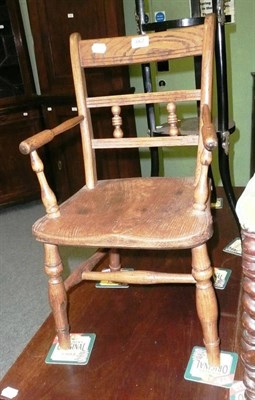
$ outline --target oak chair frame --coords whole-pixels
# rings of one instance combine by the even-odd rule
[[[105,273],[92,270],[108,253],[110,270],[106,279],[117,282],[142,284],[195,283],[197,312],[202,326],[204,341],[210,365],[219,365],[220,359],[217,303],[212,282],[213,270],[208,256],[206,243],[212,234],[212,221],[210,209],[210,185],[208,177],[208,169],[212,159],[212,151],[217,145],[217,138],[214,127],[211,122],[211,110],[215,16],[210,14],[202,25],[149,34],[143,37],[144,43],[137,44],[137,36],[82,40],[78,33],[72,34],[70,38],[71,60],[78,111],[79,115],[50,130],[45,130],[20,143],[20,149],[23,154],[30,154],[32,167],[36,173],[41,187],[42,199],[47,214],[33,225],[33,232],[37,239],[44,244],[45,254],[45,270],[49,277],[49,297],[54,317],[60,346],[66,349],[70,347],[70,338],[67,311],[67,291],[82,280],[105,280]],[[157,61],[196,55],[202,55],[202,74],[201,89],[128,94],[113,96],[89,97],[87,92],[84,68],[109,67]],[[95,153],[97,149],[144,147],[183,146],[197,146],[197,157],[194,178],[175,180],[165,196],[165,188],[169,187],[172,178],[134,178],[103,181],[98,181],[96,169]],[[167,103],[170,113],[175,113],[175,103],[192,100],[200,102],[201,106],[199,135],[179,136],[177,127],[166,137],[123,137],[121,111],[121,107],[134,104]],[[51,141],[55,136],[67,131],[76,125],[80,125],[84,162],[86,185],[72,197],[59,206],[56,198],[45,177],[43,164],[36,150]],[[192,272],[188,274],[141,271],[120,271],[121,266],[119,249],[124,247],[145,249],[191,249],[192,259]],[[137,214],[127,202],[132,211],[127,210],[127,221],[122,221],[120,217],[115,217],[114,208],[123,191],[128,193],[133,188],[147,191],[158,191],[163,200],[150,211],[139,209],[139,213],[147,213],[154,216],[155,222],[151,219],[151,230],[149,224],[139,225],[141,230],[132,235]],[[188,225],[194,224],[194,232],[189,228],[185,239],[177,228],[177,238],[168,237],[173,221],[160,225],[157,219],[170,213],[171,204],[178,202],[173,189],[176,184],[180,184],[181,191],[191,187],[188,212]],[[58,245],[67,245],[93,247],[99,248],[92,257],[77,267],[64,282],[61,275],[63,268],[58,249]],[[90,111],[95,107],[112,107],[114,138],[94,139]],[[77,210],[82,208],[84,214],[96,203],[100,207],[100,203],[96,196],[104,194],[104,190],[109,191],[105,194],[106,200],[113,203],[104,211],[110,215],[109,219],[102,214],[101,219],[109,229],[109,233],[100,230],[94,234],[94,225],[101,221],[95,215],[84,220],[87,231],[80,221],[83,217]],[[164,233],[159,238],[154,232],[158,229]],[[177,118],[169,116],[170,120],[174,122]],[[180,219],[180,224],[184,226],[184,220]],[[120,208],[119,214],[126,213]],[[166,233],[163,229],[161,225],[166,226]]]

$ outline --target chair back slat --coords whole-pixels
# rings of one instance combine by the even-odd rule
[[[188,135],[186,136],[173,136],[151,137],[143,137],[121,138],[94,139],[92,139],[92,149],[117,148],[138,148],[136,147],[143,148],[157,147],[188,146],[193,146],[198,145],[198,135]]]
[[[146,35],[117,37],[113,38],[107,38],[91,40],[82,40],[79,45],[81,66],[86,68],[91,67],[97,67],[136,64],[185,57],[188,49],[189,56],[195,56],[201,54],[202,50],[203,36],[204,33],[203,24],[195,27],[188,27],[184,29],[179,28],[168,31],[152,33]]]
[[[159,92],[142,93],[136,94],[137,93],[132,94],[95,97],[87,97],[86,103],[88,108],[111,107],[112,104],[125,106],[129,105],[140,104],[148,104],[152,103],[156,104],[161,103],[175,102],[196,101],[200,100],[201,96],[201,92],[200,89],[196,89],[192,90],[182,90]]]

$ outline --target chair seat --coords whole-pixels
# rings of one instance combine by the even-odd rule
[[[190,248],[205,242],[212,234],[211,220],[209,204],[204,212],[195,210],[192,205],[194,189],[193,178],[138,178],[99,181],[94,189],[89,189],[85,186],[78,192],[60,206],[60,216],[56,218],[50,218],[46,215],[35,223],[33,227],[33,233],[39,241],[55,244],[60,244],[95,247],[120,247],[152,249],[161,248],[169,249],[176,248]]]

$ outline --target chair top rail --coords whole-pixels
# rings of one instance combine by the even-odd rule
[[[85,68],[94,67],[101,67],[142,63],[157,61],[155,62],[171,59],[189,56],[196,56],[202,54],[202,49],[204,29],[204,24],[190,27],[174,29],[170,31],[156,32],[143,35],[129,36],[109,38],[81,40],[79,43],[79,50],[81,66]]]

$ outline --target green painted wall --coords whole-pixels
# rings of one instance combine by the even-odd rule
[[[231,136],[230,157],[230,162],[232,181],[235,186],[242,186],[246,184],[250,176],[251,130],[252,84],[251,72],[255,72],[255,0],[235,0],[235,24],[226,25],[226,36],[228,59],[229,108],[231,117],[235,120],[237,128],[235,133]],[[182,175],[190,171],[193,166],[194,157],[193,150],[187,149],[183,152],[165,150],[161,168],[162,173],[173,175]],[[168,0],[145,0],[145,7],[152,21],[154,17],[154,10],[165,10],[167,19],[173,19],[189,16],[189,0],[174,1]],[[192,69],[192,62],[181,63],[175,62],[170,65],[170,73],[155,73],[155,85],[161,79],[165,79],[169,88],[177,87],[180,83],[184,85],[189,84],[193,85],[194,77]],[[134,14],[135,8],[135,0],[123,0],[125,14],[126,30],[127,34],[136,34],[136,26]],[[146,117],[141,108],[136,111],[136,122],[138,132],[146,132]],[[143,175],[147,177],[150,173],[150,159],[148,151],[141,151],[141,163]],[[131,84],[136,87],[136,91],[143,90],[140,71],[135,68],[131,70]],[[213,167],[216,183],[220,185],[217,157],[216,153]],[[190,110],[181,110],[181,116],[190,116]]]

